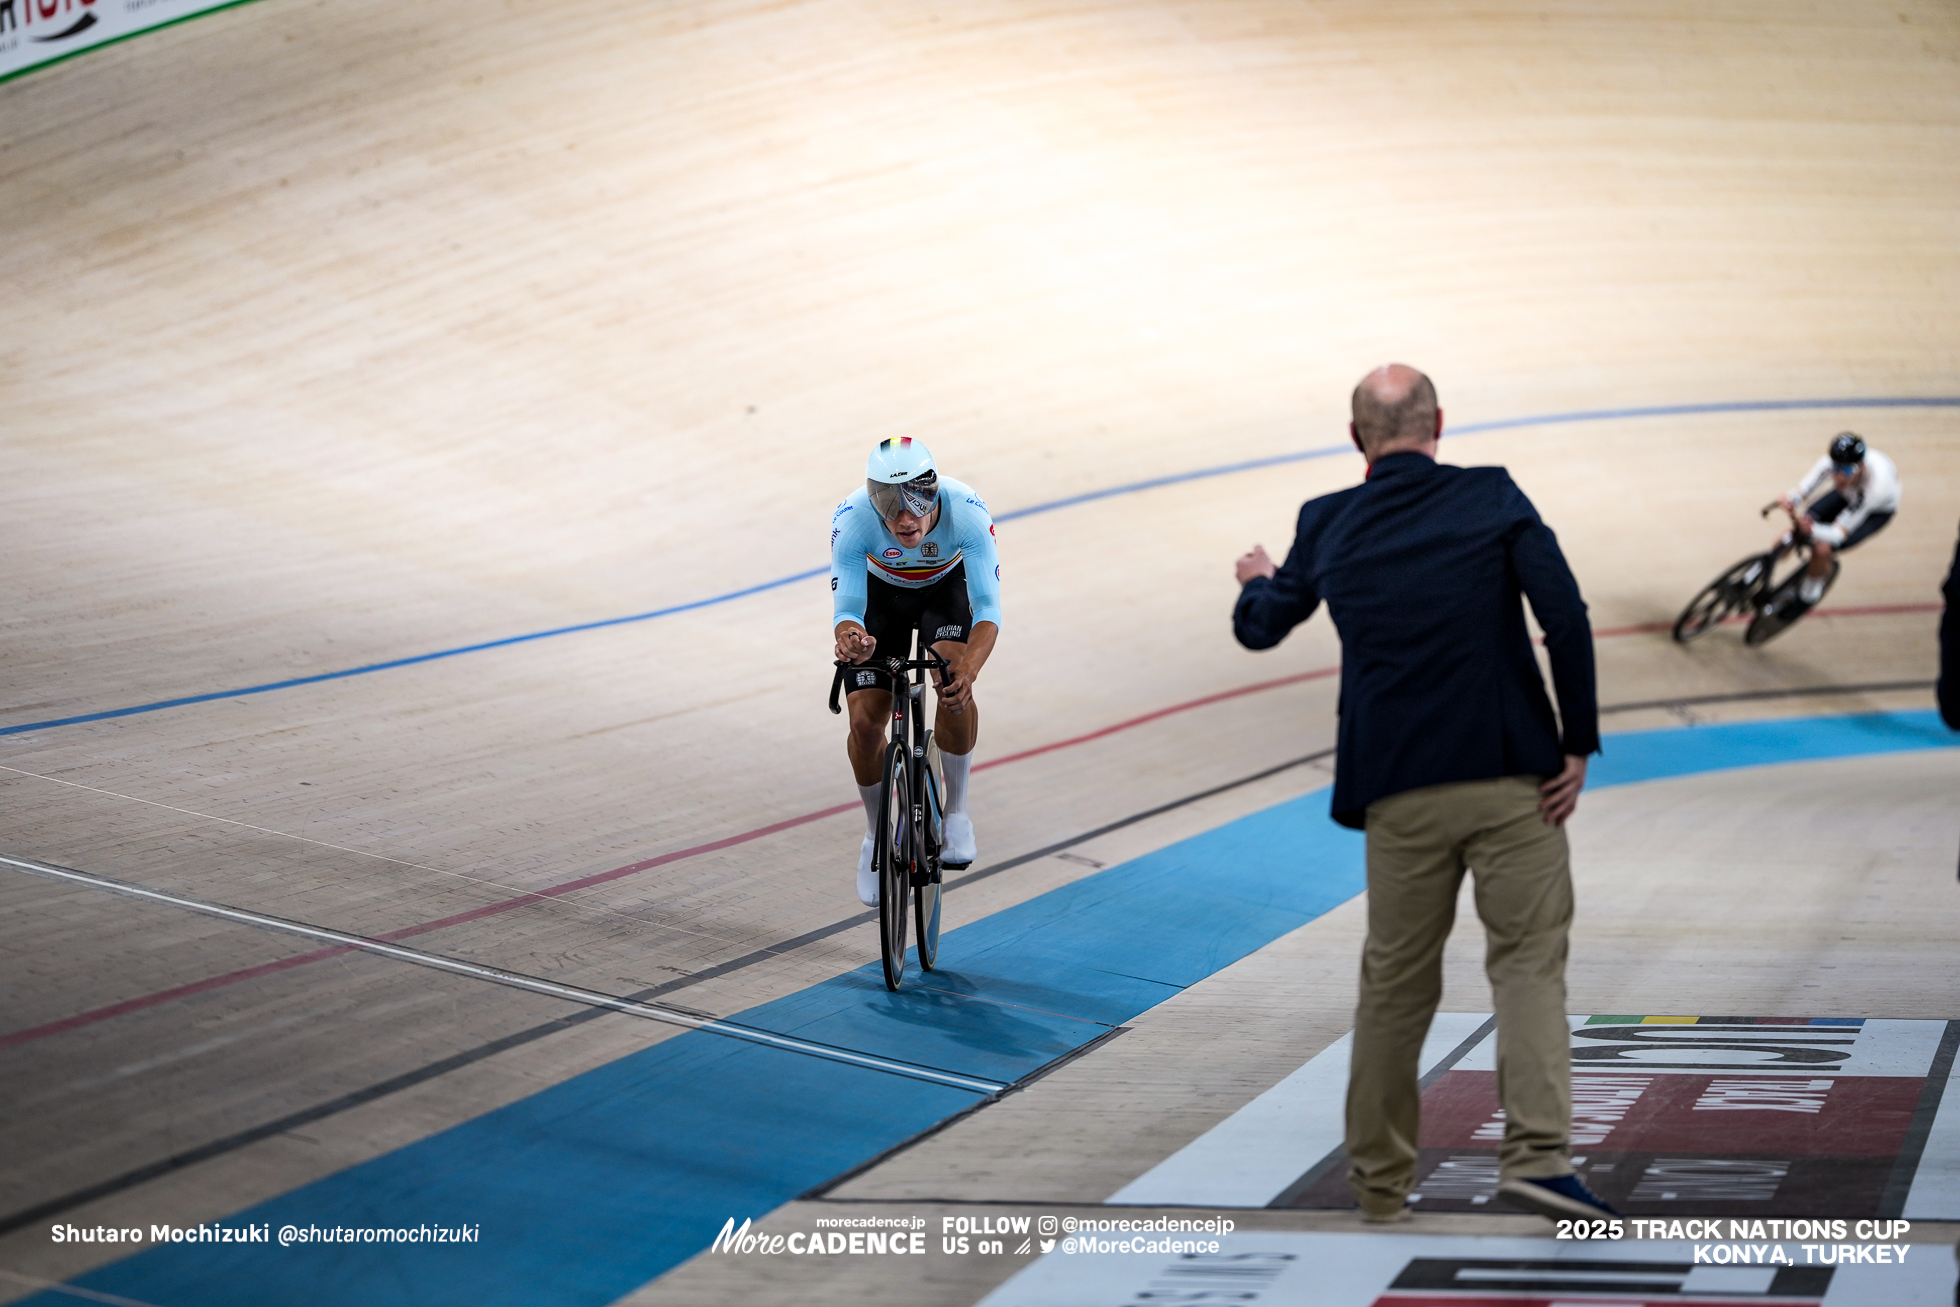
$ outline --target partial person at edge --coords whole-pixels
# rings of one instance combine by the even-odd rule
[[[1946,725],[1955,730],[1960,730],[1960,541],[1956,541],[1954,560],[1942,588],[1945,605],[1939,630],[1940,668],[1936,694],[1941,716]]]

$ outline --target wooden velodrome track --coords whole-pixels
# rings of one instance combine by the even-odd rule
[[[947,899],[956,926],[1327,783],[1301,765],[1042,857],[1028,855],[1330,745],[1338,643],[1324,616],[1264,656],[1231,641],[1232,558],[1256,540],[1283,549],[1298,502],[1358,477],[1348,453],[1189,480],[1184,474],[1340,445],[1353,380],[1391,356],[1434,375],[1453,428],[1446,459],[1507,465],[1561,536],[1599,629],[1601,693],[1613,730],[1928,707],[1939,586],[1960,514],[1960,13],[1940,3],[1395,6],[1265,0],[496,6],[258,0],[0,85],[3,616],[0,853],[617,995],[651,991],[715,1016],[794,994],[876,957],[850,886],[860,827],[826,690],[829,601],[818,578],[688,607],[822,567],[826,517],[880,437],[919,436],[999,514],[1007,626],[987,675],[975,813],[985,876]],[[50,1223],[184,1226],[228,1216],[684,1034],[621,1014],[518,1037],[587,1007],[304,938],[0,868],[5,1011],[0,1038],[0,1294],[11,1300],[113,1261],[127,1249],[50,1242]],[[1574,1012],[1714,1011],[1956,1017],[1956,754],[1919,752],[1600,792],[1573,822],[1582,907],[1571,972]],[[1100,1202],[1346,1030],[1361,904],[1352,901],[1138,1017],[1127,1034],[792,1212],[994,1213]],[[1715,570],[1769,538],[1755,513],[1848,425],[1896,458],[1906,486],[1898,521],[1850,559],[1824,613],[1760,652],[1725,630],[1682,650],[1659,629]],[[637,1291],[633,1302],[973,1302],[1027,1257],[696,1261]],[[1449,1009],[1486,1010],[1474,927],[1451,950]],[[649,618],[309,683],[306,678],[636,614]],[[1540,1227],[1498,1215],[1424,1218],[1470,1233]],[[1014,518],[1015,511],[1167,477],[1170,483]],[[1335,1229],[1352,1216],[1272,1213],[1285,1229]],[[587,1301],[547,1277],[514,1301]],[[186,697],[178,707],[21,730]],[[699,1210],[699,1248],[733,1214]]]

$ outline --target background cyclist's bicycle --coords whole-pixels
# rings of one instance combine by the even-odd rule
[[[1673,638],[1684,645],[1730,617],[1746,612],[1751,614],[1744,638],[1746,645],[1761,645],[1787,629],[1816,604],[1803,602],[1799,590],[1812,554],[1809,538],[1795,529],[1767,551],[1744,558],[1717,577],[1690,601],[1672,627]],[[1834,584],[1842,564],[1834,556],[1824,584],[1825,593]],[[1794,559],[1794,566],[1779,575],[1779,570],[1786,559]],[[1773,503],[1761,510],[1764,517],[1780,505]]]

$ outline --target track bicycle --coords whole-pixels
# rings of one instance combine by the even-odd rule
[[[828,703],[832,714],[840,713],[839,693],[849,672],[872,665],[888,672],[893,683],[891,739],[884,756],[873,862],[879,888],[880,949],[886,988],[895,992],[902,984],[906,961],[909,904],[917,929],[917,956],[921,970],[929,972],[936,966],[941,920],[944,769],[935,733],[926,727],[924,696],[929,671],[944,680],[950,665],[920,635],[918,659],[872,657],[864,665],[837,661]]]
[[[1803,604],[1798,593],[1813,551],[1808,536],[1794,529],[1769,550],[1746,557],[1716,578],[1689,602],[1671,629],[1674,640],[1684,645],[1734,615],[1747,611],[1752,614],[1744,635],[1745,644],[1758,647],[1796,623],[1814,604]],[[1841,571],[1841,560],[1834,557],[1824,584],[1826,594]],[[1776,572],[1786,558],[1795,558],[1795,565],[1779,577]],[[1766,518],[1780,504],[1772,502],[1760,514]]]

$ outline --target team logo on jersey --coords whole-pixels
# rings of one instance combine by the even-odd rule
[[[837,590],[839,581],[839,577],[833,576],[830,579],[830,587],[833,592]]]
[[[939,555],[939,548],[937,542],[927,542],[922,545],[921,550],[922,557],[927,558],[937,558]]]
[[[897,548],[889,548],[883,551],[883,557],[889,560],[895,560],[903,557],[903,551]]]
[[[965,628],[961,625],[946,625],[938,628],[934,638],[938,640],[962,640]]]

